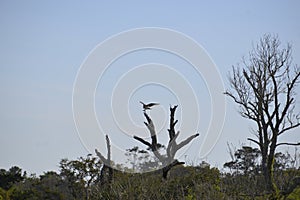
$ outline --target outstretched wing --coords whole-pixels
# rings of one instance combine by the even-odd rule
[[[151,107],[155,105],[159,105],[159,103],[149,103],[148,105],[147,103],[147,107]]]

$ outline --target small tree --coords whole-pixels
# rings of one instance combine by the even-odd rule
[[[255,122],[257,129],[256,135],[257,139],[247,138],[251,141],[258,145],[261,152],[262,158],[261,165],[266,184],[267,191],[278,191],[273,179],[273,171],[275,151],[278,146],[283,145],[300,145],[300,143],[278,143],[279,136],[300,125],[300,113],[295,113],[295,88],[299,82],[300,70],[298,66],[292,67],[291,62],[291,45],[288,44],[286,48],[281,48],[279,38],[269,35],[265,35],[249,55],[249,61],[243,60],[243,69],[233,66],[232,73],[229,78],[230,84],[232,90],[226,91],[225,94],[232,98],[240,107],[240,113],[242,117],[249,119]]]
[[[254,175],[258,173],[258,167],[259,169],[258,162],[260,152],[259,149],[250,147],[248,146],[242,146],[242,148],[235,151],[233,155],[232,156],[232,161],[224,163],[224,167],[236,170],[236,172],[240,172],[246,175],[254,174]]]
[[[22,169],[16,166],[12,166],[7,172],[5,169],[0,169],[0,188],[7,190],[14,184],[18,182],[20,182],[24,180],[25,177],[26,179],[26,171],[22,176]]]
[[[60,163],[60,175],[66,180],[74,187],[71,188],[82,188],[79,186],[84,186],[85,190],[86,199],[89,199],[89,191],[92,184],[96,181],[100,179],[100,169],[102,165],[101,161],[96,157],[92,156],[92,154],[88,154],[86,158],[82,157],[81,157],[77,160],[72,160],[70,161],[66,159],[62,159]],[[78,189],[73,193],[79,193]]]

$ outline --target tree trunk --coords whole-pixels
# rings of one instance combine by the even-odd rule
[[[265,170],[264,179],[265,177],[266,187],[267,191],[271,192],[275,192],[276,191],[273,183],[272,176],[273,175],[272,171],[271,167],[272,168],[271,164],[267,164],[267,166]]]
[[[278,131],[276,131],[272,134],[277,134],[273,136],[271,145],[270,146],[270,151],[268,156],[267,165],[267,173],[265,179],[266,179],[267,189],[269,191],[276,194],[278,193],[278,189],[275,182],[273,174],[274,161],[275,157],[275,152],[277,141],[277,136]]]
[[[270,146],[270,148],[268,143],[262,146],[261,150],[262,158],[261,167],[265,182],[265,187],[268,192],[275,193],[278,191],[274,180],[273,173],[274,159],[277,137],[275,138],[273,138]],[[268,153],[268,149],[270,149],[270,150]]]
[[[103,185],[107,183],[108,183],[108,184],[112,182],[113,178],[113,168],[104,164],[104,165],[101,170],[100,175],[100,182],[101,180],[100,184]]]
[[[166,181],[168,174],[168,173],[170,170],[172,168],[177,165],[181,165],[186,163],[182,162],[177,161],[179,160],[174,160],[173,162],[166,166],[162,168],[163,175],[163,179],[165,179]]]

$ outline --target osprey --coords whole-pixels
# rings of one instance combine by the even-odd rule
[[[140,102],[143,106],[143,111],[145,112],[147,110],[151,110],[151,107],[157,105],[159,105],[159,103],[152,103],[146,104],[141,101]]]

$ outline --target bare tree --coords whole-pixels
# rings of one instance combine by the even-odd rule
[[[100,173],[100,180],[102,185],[106,183],[110,183],[112,181],[113,177],[113,168],[111,166],[111,148],[110,141],[108,135],[106,135],[107,153],[107,158],[105,158],[96,148],[95,151],[96,153],[98,157],[99,157],[103,164],[103,166]]]
[[[177,105],[173,107],[170,107],[170,122],[168,131],[169,133],[169,142],[166,149],[166,153],[167,154],[163,155],[158,151],[161,146],[162,145],[157,142],[157,138],[155,128],[153,122],[149,116],[145,111],[144,115],[147,121],[148,122],[144,122],[150,133],[152,142],[151,143],[137,136],[134,136],[134,140],[135,139],[148,146],[149,148],[154,154],[162,164],[163,168],[162,167],[163,177],[165,179],[167,179],[168,172],[169,172],[171,168],[177,165],[186,164],[183,162],[179,162],[175,157],[176,152],[181,148],[186,145],[199,135],[198,133],[191,136],[186,139],[178,144],[177,144],[176,140],[179,135],[179,131],[175,132],[175,126],[179,120],[175,120],[174,116],[176,111]]]
[[[299,66],[292,66],[291,49],[290,43],[286,47],[282,48],[279,40],[277,36],[265,35],[250,53],[248,60],[244,59],[242,63],[243,67],[242,69],[238,66],[233,66],[232,72],[229,78],[231,90],[225,92],[225,94],[232,98],[240,107],[240,113],[242,117],[252,120],[257,125],[256,139],[247,138],[259,146],[262,156],[262,170],[266,183],[266,189],[271,192],[276,192],[278,191],[273,178],[273,173],[274,157],[276,148],[281,145],[300,145],[300,142],[296,143],[291,143],[287,142],[279,143],[278,140],[279,136],[300,125],[300,114],[295,111],[295,89],[299,83],[300,71]]]

